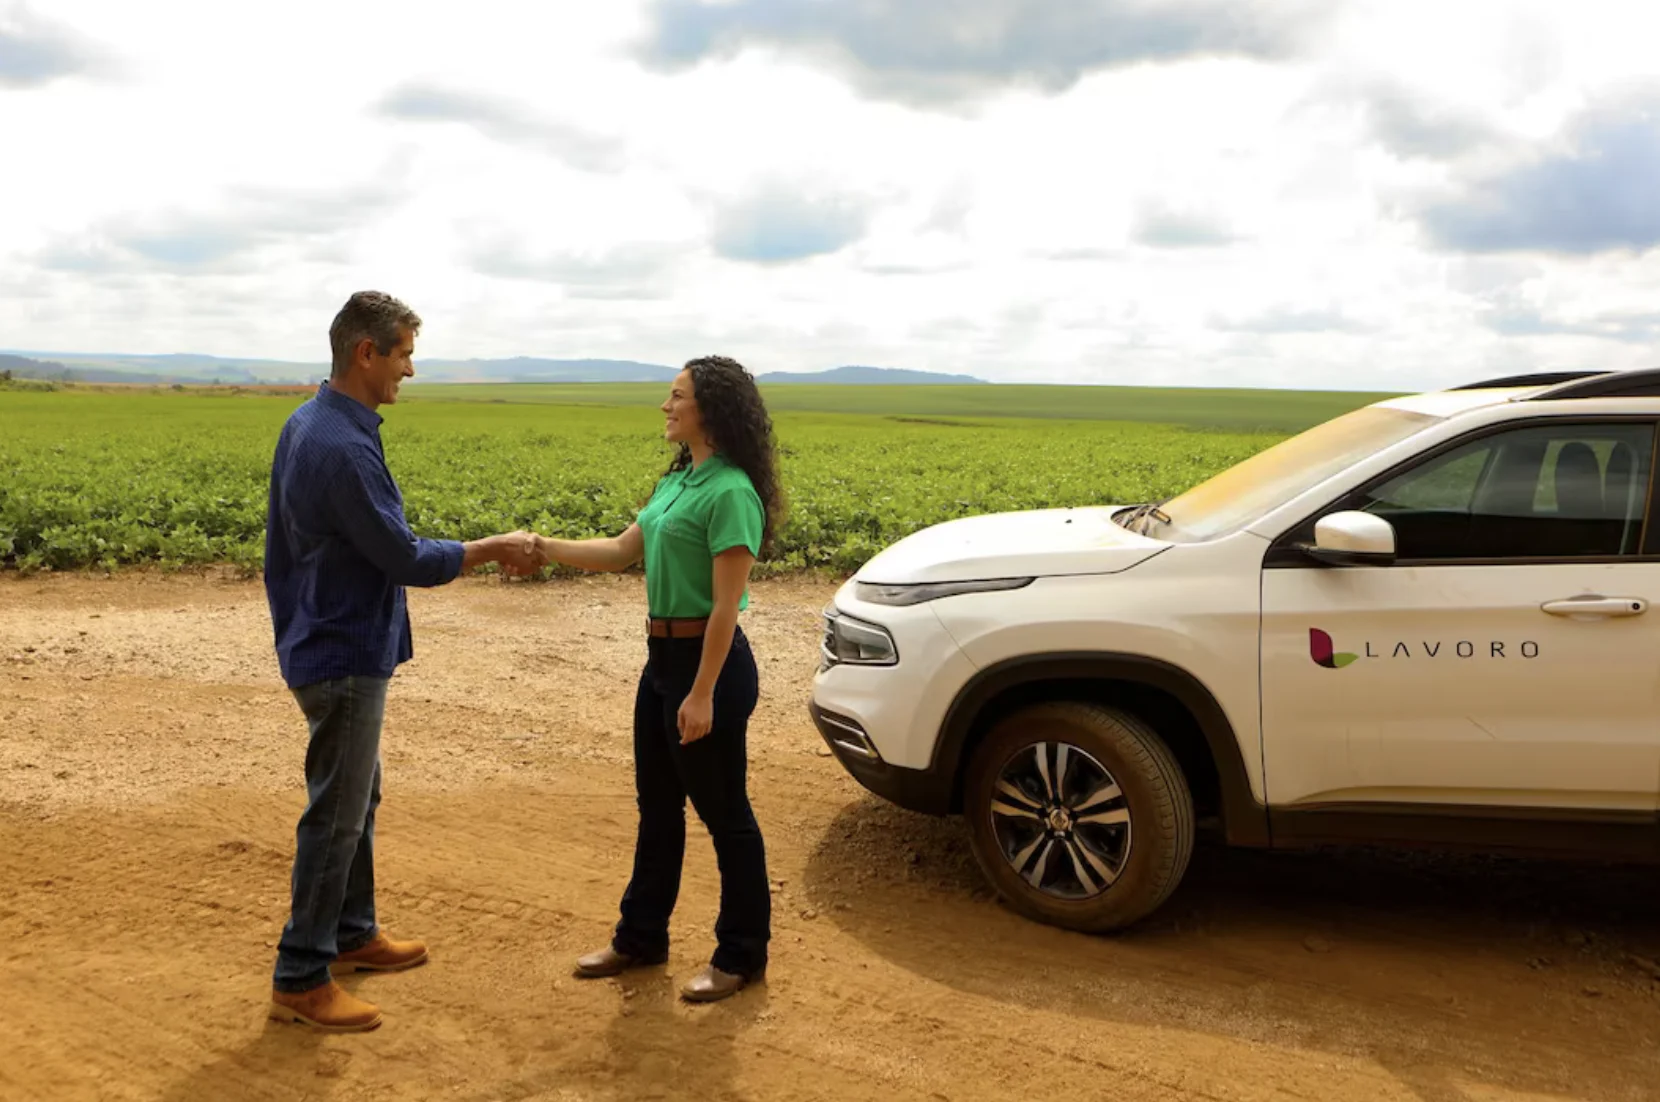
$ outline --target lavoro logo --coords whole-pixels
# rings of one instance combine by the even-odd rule
[[[1332,638],[1329,634],[1317,628],[1310,627],[1309,632],[1309,643],[1311,657],[1316,664],[1326,668],[1341,668],[1355,662],[1359,656],[1353,653],[1335,652]]]
[[[1362,657],[1401,659],[1455,657],[1461,659],[1474,659],[1479,653],[1491,659],[1505,659],[1513,654],[1525,659],[1534,659],[1540,656],[1540,644],[1532,639],[1509,644],[1504,641],[1494,640],[1479,645],[1471,640],[1459,640],[1450,644],[1443,640],[1429,641],[1415,641],[1399,640],[1381,645],[1384,650],[1375,650],[1373,640],[1364,642],[1363,653],[1337,652],[1330,634],[1313,626],[1309,630],[1309,646],[1311,659],[1319,666],[1330,669],[1344,668]]]

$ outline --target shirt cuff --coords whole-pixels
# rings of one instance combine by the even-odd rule
[[[459,576],[464,559],[464,545],[461,541],[449,540],[441,540],[442,562],[442,583],[447,583]]]

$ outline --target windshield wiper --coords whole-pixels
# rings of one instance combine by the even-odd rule
[[[1143,527],[1136,527],[1149,517],[1163,524],[1168,525],[1172,523],[1171,518],[1160,509],[1164,501],[1147,503],[1137,506],[1120,522],[1122,527],[1140,534],[1146,534]]]

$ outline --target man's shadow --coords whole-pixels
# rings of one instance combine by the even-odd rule
[[[205,1102],[264,1094],[270,1083],[318,1083],[326,1094],[328,1085],[345,1074],[353,1058],[349,1050],[323,1047],[327,1035],[311,1029],[266,1019],[259,1033],[238,1048],[220,1054],[216,1059],[195,1069],[186,1077],[164,1090],[157,1102]]]

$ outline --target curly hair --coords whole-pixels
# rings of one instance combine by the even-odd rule
[[[765,512],[761,552],[763,556],[773,549],[786,506],[777,472],[776,450],[772,423],[754,378],[740,362],[725,356],[705,356],[689,360],[684,367],[691,373],[694,399],[705,431],[715,449],[747,474],[761,501]],[[686,468],[692,463],[689,446],[681,444],[669,467],[670,472]]]

